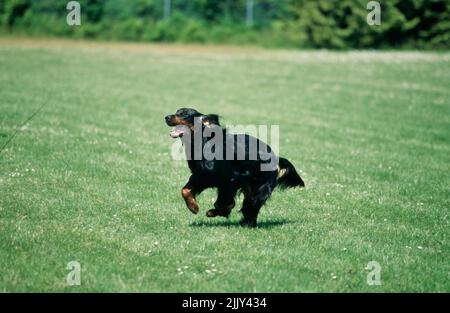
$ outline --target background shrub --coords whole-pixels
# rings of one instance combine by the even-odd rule
[[[151,41],[171,42],[175,41],[188,42],[207,42],[262,45],[276,47],[299,47],[336,49],[365,48],[397,48],[448,49],[450,40],[450,0],[380,0],[382,11],[382,24],[378,26],[369,26],[366,21],[368,0],[254,0],[254,18],[251,24],[246,23],[246,0],[172,0],[169,18],[164,19],[164,0],[80,0],[82,15],[82,25],[78,27],[71,27],[66,24],[66,0],[0,0],[0,26],[3,33],[24,33],[30,35],[38,35],[93,38],[113,40]]]

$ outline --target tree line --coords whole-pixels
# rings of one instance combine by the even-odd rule
[[[6,34],[20,34],[42,36],[58,36],[63,37],[156,42],[183,42],[249,44],[273,47],[299,48],[358,49],[376,48],[387,49],[393,48],[408,49],[448,49],[450,40],[450,0],[379,0],[381,11],[380,25],[368,25],[367,20],[369,0],[155,0],[79,0],[81,11],[81,26],[69,26],[66,21],[68,0],[0,0],[0,32]]]

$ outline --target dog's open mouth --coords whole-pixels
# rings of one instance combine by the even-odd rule
[[[170,132],[170,136],[173,138],[175,138],[182,137],[185,132],[190,130],[189,129],[186,125],[178,125],[174,127],[173,127]]]

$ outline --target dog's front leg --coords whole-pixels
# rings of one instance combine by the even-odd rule
[[[222,216],[228,218],[231,212],[235,205],[234,197],[236,196],[237,190],[231,186],[225,184],[218,187],[218,197],[214,205],[215,208],[210,210],[206,212],[206,217],[211,217]]]
[[[189,180],[187,184],[182,188],[181,192],[182,196],[184,199],[188,208],[193,214],[197,214],[199,210],[199,206],[195,198],[201,191],[203,191],[204,187],[200,182],[194,175],[192,175]]]
[[[183,197],[189,210],[194,214],[197,214],[199,210],[199,207],[194,195],[193,190],[186,185],[181,191]]]

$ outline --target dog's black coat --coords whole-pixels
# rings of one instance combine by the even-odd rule
[[[171,133],[172,138],[182,137],[188,159],[188,165],[192,173],[187,184],[182,188],[182,195],[188,207],[195,215],[199,208],[195,198],[199,194],[205,189],[214,187],[218,189],[218,197],[213,208],[206,213],[208,217],[222,216],[228,217],[235,204],[235,197],[241,191],[244,195],[242,210],[243,216],[242,225],[253,227],[257,226],[257,217],[260,209],[270,196],[275,187],[285,188],[290,187],[303,187],[304,183],[291,163],[286,159],[277,157],[268,145],[258,139],[246,134],[229,134],[226,129],[220,127],[219,118],[216,114],[205,115],[193,109],[181,108],[173,115],[169,115],[165,117],[167,125],[174,126]],[[207,160],[203,154],[203,147],[211,142],[217,132],[222,132],[223,140],[222,145],[223,149],[221,158]],[[194,135],[201,129],[194,127],[194,120],[198,121],[202,131],[210,127],[214,127],[214,131],[210,131],[210,136],[202,137],[202,153],[201,158],[194,159]],[[257,154],[250,152],[253,143],[257,145]],[[231,135],[233,140],[233,145],[227,146],[226,141]],[[261,165],[266,166],[269,170],[261,171]],[[227,153],[234,156],[231,160],[226,158]]]

